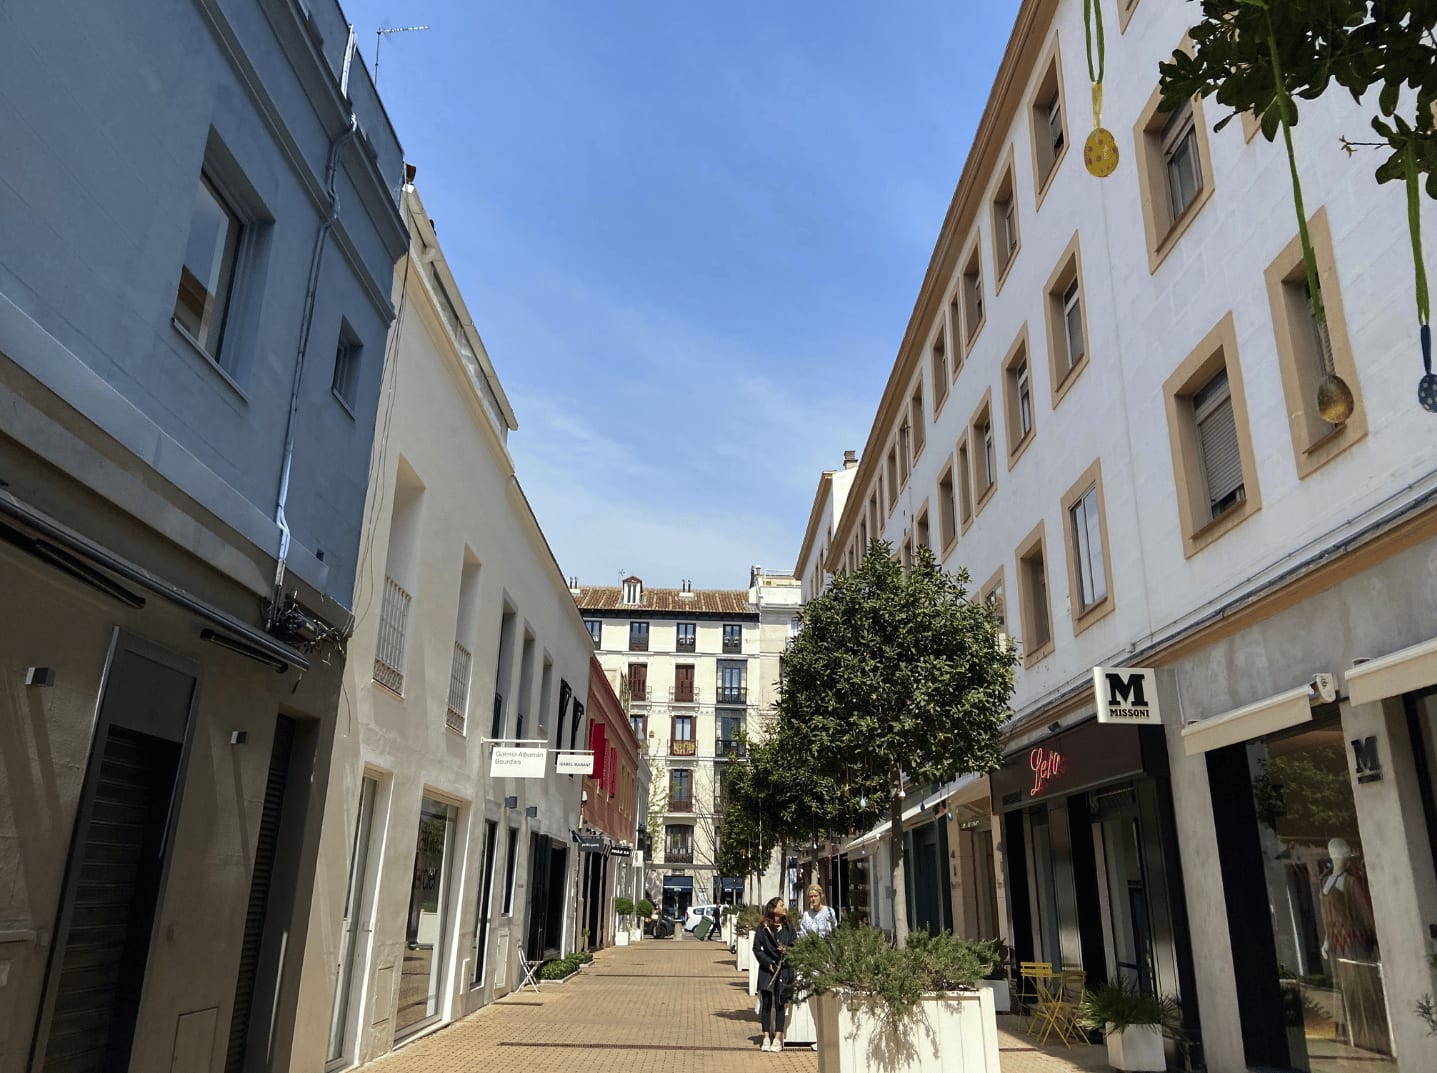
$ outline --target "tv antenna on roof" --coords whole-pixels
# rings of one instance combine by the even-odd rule
[[[385,35],[409,32],[427,31],[431,28],[427,24],[392,28],[384,28],[376,30],[376,49],[373,68],[373,79],[376,89],[378,84],[379,58],[380,45]]]

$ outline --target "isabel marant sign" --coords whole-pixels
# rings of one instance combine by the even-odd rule
[[[1156,672],[1150,668],[1094,667],[1093,674],[1097,719],[1099,723],[1131,725],[1161,725],[1162,721],[1157,691]]]
[[[592,774],[595,754],[591,751],[580,751],[576,752],[561,752],[556,755],[555,772],[561,774],[575,774],[588,775]]]
[[[490,777],[541,778],[545,777],[547,751],[543,746],[531,748],[495,745],[491,753]]]

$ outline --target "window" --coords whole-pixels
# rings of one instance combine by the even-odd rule
[[[1047,579],[1045,547],[1042,522],[1039,524],[1020,546],[1018,554],[1018,571],[1024,664],[1029,667],[1051,653],[1053,646]]]
[[[718,662],[718,691],[717,702],[746,704],[746,661],[729,661]]]
[[[629,635],[629,651],[649,651],[649,623],[645,621],[631,621]]]
[[[958,295],[956,291],[949,299],[946,320],[946,339],[952,339],[950,377],[956,380],[962,364],[964,348],[963,343],[962,315]]]
[[[694,716],[690,714],[679,714],[672,717],[670,748],[670,754],[677,756],[695,756],[696,748],[694,728]]]
[[[691,665],[676,665],[674,669],[675,675],[672,698],[675,703],[694,703],[696,699],[694,673],[695,667]]]
[[[1010,470],[1031,441],[1034,427],[1030,362],[1028,358],[1027,329],[1025,324],[1004,360],[1003,379],[1007,439],[1008,465]]]
[[[1052,398],[1052,404],[1055,409],[1086,365],[1088,354],[1081,277],[1081,265],[1078,235],[1075,233],[1047,284],[1047,319]]]
[[[970,433],[973,455],[973,480],[976,511],[981,511],[988,500],[996,484],[997,472],[995,441],[991,410],[991,391],[986,393],[971,422]]]
[[[902,566],[905,571],[911,568],[912,563],[913,543],[912,533],[905,535],[901,546],[900,561]]]
[[[740,755],[741,733],[744,723],[743,711],[729,711],[719,710],[718,715],[718,736],[716,740],[716,756],[721,757],[735,757]]]
[[[897,446],[890,448],[887,459],[887,501],[888,509],[892,511],[896,503],[899,483],[898,481]]]
[[[877,539],[880,532],[879,497],[877,491],[870,496],[869,509],[869,524],[871,539]],[[867,541],[865,541],[865,555],[867,551]]]
[[[970,524],[974,515],[973,503],[970,450],[966,433],[957,446],[957,468],[959,491],[959,516],[961,525],[965,528]]]
[[[914,534],[915,540],[915,547],[924,547],[932,550],[930,525],[928,512],[925,506],[918,516],[915,526]]]
[[[1313,215],[1308,224],[1316,256],[1319,290],[1325,313],[1325,330],[1320,330],[1312,311],[1299,241],[1296,236],[1265,271],[1290,434],[1299,478],[1304,478],[1366,435],[1367,425],[1332,249],[1331,237],[1325,207]],[[1318,385],[1329,368],[1347,384],[1354,396],[1354,411],[1341,425],[1325,421],[1316,405]]]
[[[635,714],[630,716],[630,721],[635,737],[639,743],[641,752],[644,747],[644,743],[647,738],[647,716]]]
[[[332,392],[335,397],[353,417],[356,402],[362,345],[357,335],[346,320],[342,320],[337,343],[332,382]]]
[[[938,500],[940,535],[942,551],[946,552],[957,538],[957,511],[953,467],[950,463],[939,478],[938,489]]]
[[[209,176],[202,173],[190,212],[190,223],[173,314],[174,323],[214,362],[221,362],[227,320],[231,310],[244,231],[240,217],[221,194]]]
[[[1172,112],[1162,112],[1160,91],[1155,91],[1136,121],[1134,135],[1141,202],[1148,249],[1150,272],[1155,272],[1207,202],[1214,187],[1201,101],[1196,98]]]
[[[635,663],[628,666],[627,680],[629,695],[631,703],[646,703],[649,699],[649,688],[647,682],[647,665],[642,663]]]
[[[921,454],[926,444],[926,433],[923,406],[923,388],[920,374],[919,382],[915,386],[910,402],[910,418],[912,429],[912,439],[913,455],[915,459]]]
[[[642,603],[642,580],[631,577],[623,581],[623,603],[631,605]]]
[[[601,620],[586,619],[585,624],[593,644],[596,648],[601,646],[602,624]]]
[[[506,845],[506,858],[504,884],[504,893],[502,903],[502,915],[512,915],[517,867],[518,841],[518,827],[509,827]]]
[[[686,825],[665,825],[665,861],[671,863],[691,863],[693,859],[693,827]]]
[[[995,269],[995,290],[1001,291],[1008,270],[1018,251],[1020,238],[1018,229],[1017,208],[1012,152],[1010,148],[1007,162],[992,201],[991,214]]]
[[[742,652],[742,624],[724,624],[723,629],[723,652],[729,654]]]
[[[693,806],[692,793],[692,770],[679,768],[670,770],[669,801],[669,811],[682,812],[691,811]]]
[[[696,646],[696,624],[680,622],[676,627],[676,651],[694,653]]]
[[[946,331],[941,327],[930,349],[932,380],[934,386],[933,413],[935,421],[947,396],[949,388],[949,373],[946,352]]]
[[[1001,567],[980,589],[980,599],[994,615],[1000,632],[1006,634],[1008,629],[1004,595],[1003,572]]]
[[[1037,201],[1039,206],[1065,153],[1067,145],[1062,88],[1061,68],[1056,47],[1035,90],[1031,107],[1031,123],[1035,177],[1037,184]]]
[[[963,271],[961,281],[961,291],[963,299],[963,317],[965,346],[970,351],[972,344],[983,324],[985,316],[981,272],[980,247],[975,244]]]
[[[1185,555],[1191,556],[1259,508],[1260,504],[1232,313],[1228,313],[1166,380],[1164,390]]]
[[[912,446],[909,423],[905,420],[899,430],[898,459],[899,463],[900,485],[906,485],[910,472],[910,466],[912,454]]]
[[[1112,610],[1110,574],[1100,464],[1096,461],[1074,484],[1063,497],[1067,542],[1068,567],[1070,590],[1069,594],[1075,636]]]

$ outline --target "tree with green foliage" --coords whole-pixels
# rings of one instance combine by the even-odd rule
[[[885,814],[890,818],[890,882],[894,897],[894,939],[901,945],[908,935],[904,891],[902,811],[906,788],[994,769],[1000,764],[1003,726],[1008,716],[1017,655],[1002,640],[998,620],[984,603],[969,600],[967,571],[943,572],[929,548],[919,547],[908,570],[894,560],[890,543],[874,540],[857,571],[837,577],[825,592],[809,601],[801,613],[801,628],[787,651],[776,724],[770,737],[775,765],[783,771],[774,797],[781,820],[809,831],[871,825]]]

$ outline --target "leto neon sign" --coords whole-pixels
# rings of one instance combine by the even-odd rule
[[[1029,792],[1031,797],[1036,797],[1044,790],[1049,782],[1065,773],[1066,761],[1061,753],[1053,749],[1046,749],[1040,746],[1030,750],[1030,766],[1034,774],[1033,786]]]

